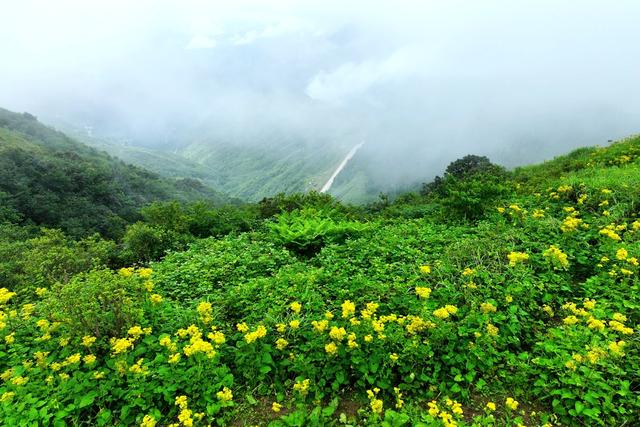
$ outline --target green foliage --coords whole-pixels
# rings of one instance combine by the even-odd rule
[[[366,224],[353,221],[334,219],[335,212],[322,211],[312,208],[301,209],[276,215],[275,222],[268,222],[267,227],[273,240],[297,253],[305,255],[312,255],[316,253],[324,246],[328,244],[341,242],[350,237],[360,234],[368,228]]]
[[[0,108],[0,200],[3,206],[0,210],[0,220],[32,222],[38,225],[60,228],[70,236],[83,237],[97,232],[106,237],[115,238],[122,236],[126,224],[139,219],[138,208],[154,200],[178,199],[184,201],[206,198],[218,202],[225,202],[229,200],[208,189],[185,181],[177,182],[161,177],[143,169],[125,164],[120,161],[77,142],[39,123],[33,116],[16,114]]]
[[[76,241],[70,239],[58,230],[43,229],[34,236],[14,233],[0,237],[0,287],[5,287],[18,293],[20,299],[31,300],[35,298],[35,289],[39,287],[47,288],[57,282],[66,283],[76,274],[97,267],[111,265],[112,260],[115,256],[115,243],[101,239],[98,235],[92,236]]]
[[[6,424],[72,424],[112,425],[167,424],[375,425],[478,426],[559,425],[620,426],[636,424],[640,410],[640,330],[640,221],[638,217],[640,174],[637,137],[601,150],[584,150],[540,167],[521,170],[513,174],[476,172],[457,177],[448,173],[433,193],[408,195],[370,207],[366,222],[357,222],[359,212],[328,208],[320,196],[297,196],[271,206],[276,216],[248,233],[236,228],[223,237],[193,238],[215,227],[211,208],[201,205],[160,204],[148,207],[140,231],[159,230],[194,239],[184,251],[171,251],[150,269],[94,270],[38,292],[43,298],[24,305],[20,296],[0,288],[0,419]],[[0,236],[7,241],[26,242],[34,231],[3,225]],[[62,244],[55,243],[41,255],[46,259]],[[292,256],[289,249],[315,257]],[[455,222],[443,221],[443,216],[459,216]],[[236,211],[241,218],[255,211]]]
[[[59,283],[46,292],[46,297],[43,303],[43,316],[54,321],[65,321],[68,327],[68,332],[71,336],[80,338],[85,335],[110,338],[120,336],[130,327],[141,320],[143,312],[141,304],[145,297],[144,280],[138,275],[134,275],[132,269],[124,269],[119,273],[114,273],[109,270],[95,270],[77,275],[68,282],[63,284]]]

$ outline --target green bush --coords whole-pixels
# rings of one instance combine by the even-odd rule
[[[366,224],[353,221],[332,219],[333,213],[310,208],[282,213],[276,216],[275,221],[267,223],[267,227],[270,233],[272,240],[302,255],[312,255],[316,253],[324,246],[331,243],[338,243],[357,235],[368,229]]]

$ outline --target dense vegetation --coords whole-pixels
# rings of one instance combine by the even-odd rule
[[[6,255],[16,246],[26,255],[3,259],[2,271],[15,275],[0,288],[0,417],[5,424],[184,425],[217,424],[443,426],[635,425],[640,419],[639,263],[640,249],[640,136],[602,148],[585,148],[547,163],[510,172],[474,155],[452,163],[444,175],[417,192],[356,209],[316,193],[273,197],[254,205],[220,208],[205,204],[155,203],[144,208],[120,241],[68,239],[58,231],[42,230],[37,238],[24,238],[25,229],[5,222]]]
[[[218,204],[229,202],[229,199],[210,189],[193,179],[169,180],[140,168],[128,165],[73,140],[39,123],[36,118],[28,114],[16,114],[0,108],[0,219],[58,228],[75,237],[82,237],[96,232],[112,238],[121,236],[126,224],[139,219],[139,208],[152,201],[177,199],[183,201],[206,199]]]

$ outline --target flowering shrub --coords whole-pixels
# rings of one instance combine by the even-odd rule
[[[487,219],[472,226],[468,224],[442,225],[430,218],[371,217],[366,230],[323,241],[312,258],[290,255],[304,246],[283,244],[273,229],[195,242],[188,251],[172,253],[149,268],[99,269],[73,276],[67,283],[35,288],[27,298],[12,288],[0,288],[0,418],[4,425],[223,425],[228,424],[493,426],[634,425],[640,413],[640,343],[638,339],[640,316],[640,221],[635,210],[640,196],[623,187],[640,185],[637,156],[614,144],[615,156],[602,151],[582,151],[551,165],[543,180],[536,168],[516,172],[509,183],[514,195],[492,207]],[[302,230],[295,239],[314,243],[313,232]],[[570,164],[580,165],[565,178]],[[630,160],[614,161],[625,154]]]

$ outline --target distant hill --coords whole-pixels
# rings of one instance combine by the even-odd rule
[[[163,176],[177,178],[194,178],[231,196],[251,202],[280,193],[290,193],[319,190],[352,147],[360,141],[352,136],[336,134],[333,141],[275,131],[268,133],[255,133],[248,135],[217,135],[206,129],[184,131],[174,142],[174,147],[170,149],[167,145],[143,146],[134,141],[127,141],[111,137],[91,136],[82,128],[57,121],[55,125],[82,142],[133,164],[146,168]],[[364,202],[376,197],[380,190],[372,185],[361,160],[357,156],[344,170],[334,184],[330,193],[347,202]]]
[[[0,108],[0,220],[10,220],[60,228],[72,236],[81,236],[96,232],[108,237],[115,237],[121,234],[126,224],[137,219],[140,207],[153,201],[174,199],[185,202],[200,199],[206,199],[216,204],[228,204],[234,200],[202,184],[199,180],[191,178],[169,179],[139,167],[130,165],[105,153],[78,142],[62,133],[43,125],[33,116],[27,113],[19,114]]]

